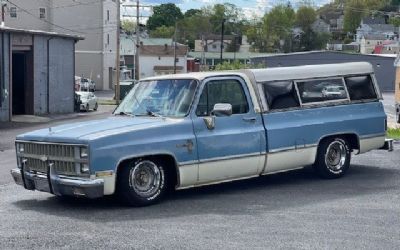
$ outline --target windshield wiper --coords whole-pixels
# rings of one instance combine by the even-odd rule
[[[148,109],[146,111],[148,115],[155,117],[163,118],[164,120],[165,117]]]
[[[133,117],[135,117],[135,115],[129,112],[126,112],[122,111],[118,113],[115,114],[118,115],[125,116],[125,115]]]

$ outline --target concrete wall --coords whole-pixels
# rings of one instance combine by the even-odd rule
[[[394,92],[395,83],[395,76],[394,57],[385,57],[369,55],[352,54],[337,52],[313,52],[307,53],[297,53],[275,56],[252,58],[251,61],[256,64],[261,63],[265,64],[269,67],[280,67],[295,66],[306,65],[327,64],[351,62],[357,62],[364,61],[369,62],[373,65],[378,83],[382,92]]]
[[[12,2],[24,9],[30,12],[32,15],[29,14],[17,8],[17,17],[15,18],[11,17],[9,11],[6,12],[5,19],[5,26],[16,28],[25,29],[30,29],[47,31],[51,31],[51,25],[46,21],[51,21],[51,13],[52,1],[46,0],[13,0]],[[40,19],[39,8],[46,8],[46,20]],[[8,10],[16,6],[11,3],[7,3]]]
[[[49,50],[50,54],[49,61],[50,69],[49,80],[50,78],[49,85],[50,89],[49,91],[50,99],[49,97],[50,113],[69,113],[74,111],[74,44],[74,40],[60,38],[56,38],[50,41],[50,46]]]
[[[34,114],[38,115],[47,113],[47,69],[48,71],[47,64],[47,41],[50,37],[36,36],[34,38],[34,60]]]
[[[10,121],[10,115],[9,117],[10,111],[9,112],[10,104],[10,81],[9,83],[10,76],[9,72],[10,72],[9,64],[10,60],[9,53],[10,48],[9,45],[9,39],[10,37],[8,33],[0,33],[0,61],[1,59],[0,67],[4,67],[1,71],[0,78],[0,93],[2,96],[0,106],[0,121]],[[4,86],[4,88],[1,87]]]

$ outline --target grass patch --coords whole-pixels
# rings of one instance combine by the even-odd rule
[[[387,136],[390,138],[400,140],[400,128],[389,128],[387,131]]]

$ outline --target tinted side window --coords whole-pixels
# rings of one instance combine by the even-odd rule
[[[283,81],[281,82],[268,82],[263,84],[264,94],[267,101],[268,106],[271,110],[278,109],[283,109],[295,107],[299,107],[300,105],[294,84],[293,82],[289,81]]]
[[[249,107],[245,93],[240,82],[236,80],[220,80],[216,81],[212,81],[208,82],[204,89],[200,97],[199,103],[196,112],[197,116],[209,116],[213,108],[216,103],[228,103],[232,105],[233,114],[237,114],[246,113],[249,111]]]
[[[369,76],[364,76],[346,77],[345,80],[350,97],[351,100],[375,99],[377,99],[377,95],[372,81],[371,76],[367,75]]]
[[[347,99],[347,93],[345,87],[341,78],[337,78],[335,79],[325,79],[306,81],[301,81],[297,82],[300,97],[303,103],[323,102],[326,101]]]

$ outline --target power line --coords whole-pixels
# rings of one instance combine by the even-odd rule
[[[22,10],[26,13],[30,15],[39,20],[49,24],[55,27],[56,27],[69,31],[82,34],[84,33],[82,32],[70,29],[64,27],[53,23],[47,20],[43,19],[42,19],[38,17],[32,13],[26,10],[18,5],[14,3],[9,0],[7,0],[9,3]]]

